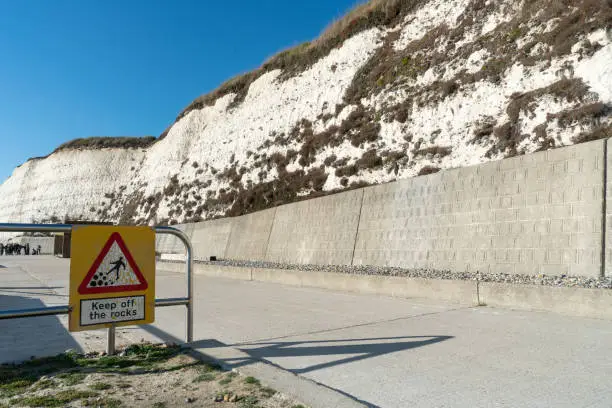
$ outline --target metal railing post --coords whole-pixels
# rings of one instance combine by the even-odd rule
[[[186,248],[186,268],[187,290],[187,301],[185,304],[187,309],[186,336],[186,341],[189,343],[193,341],[193,247],[189,238],[183,231],[169,227],[156,227],[155,229],[156,233],[166,233],[177,236],[184,244]]]

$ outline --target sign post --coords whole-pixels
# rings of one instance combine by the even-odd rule
[[[71,309],[69,321],[69,331],[76,331],[109,328],[109,335],[118,326],[145,324],[154,322],[155,298],[155,231],[148,227],[84,226],[74,225],[72,232],[70,274],[70,291],[69,302]],[[109,347],[112,342],[109,336]]]

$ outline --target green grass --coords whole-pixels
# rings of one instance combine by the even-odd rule
[[[225,385],[229,384],[232,380],[232,378],[226,377],[224,378],[220,380],[219,379],[219,384],[221,385]]]
[[[99,391],[106,390],[107,390],[113,387],[112,386],[111,384],[98,382],[99,383],[94,383],[89,385],[89,387],[90,389]]]
[[[238,407],[241,408],[256,408],[260,405],[258,405],[259,400],[255,396],[249,395],[250,396],[245,396],[245,397],[238,401]]]
[[[245,378],[244,382],[248,384],[260,385],[260,381],[255,378],[251,376],[249,376]]]
[[[87,358],[75,352],[69,352],[50,357],[34,358],[19,364],[0,364],[0,398],[8,398],[22,395],[27,392],[51,388],[58,383],[65,386],[72,386],[82,383],[89,373],[124,373],[128,374],[153,372],[158,373],[178,370],[201,363],[180,364],[170,367],[162,365],[168,360],[175,356],[184,352],[183,348],[176,346],[162,346],[150,344],[137,344],[127,348],[125,357],[113,356],[105,356],[98,358]],[[24,399],[22,405],[36,406],[39,401],[41,406],[55,406],[62,405],[64,399],[69,398],[67,393],[56,396],[35,397],[31,396]],[[97,383],[89,387],[95,390],[104,390],[110,388],[108,384]],[[207,372],[215,369],[214,365],[205,365],[203,369]],[[55,376],[51,379],[38,380],[46,375]],[[109,400],[107,406],[116,406],[115,402]],[[126,384],[118,387],[128,388],[132,385]]]
[[[216,379],[216,375],[211,373],[203,373],[199,375],[192,381],[195,382],[207,382],[212,381]]]
[[[83,401],[82,404],[84,406],[101,407],[106,408],[117,408],[122,406],[122,402],[119,400],[111,398],[105,397],[101,398],[103,399],[87,400]]]
[[[199,362],[198,364],[198,368],[202,371],[206,372],[217,371],[221,371],[222,367],[221,366],[217,364],[213,364],[209,363]]]
[[[152,405],[152,408],[166,408],[167,406],[165,402],[157,402]]]
[[[53,380],[45,379],[46,380],[41,380],[34,384],[31,389],[33,391],[45,389],[54,387],[56,384]]]
[[[28,377],[24,377],[20,378],[15,378],[3,384],[0,384],[0,398],[5,398],[21,394],[27,390],[30,386],[36,382],[36,378]]]
[[[11,400],[11,405],[24,405],[30,407],[61,407],[73,401],[95,397],[97,397],[99,394],[95,392],[70,390],[64,390],[66,391],[61,391],[54,395],[42,396],[36,396],[24,397]]]
[[[63,384],[68,385],[66,386],[71,386],[79,384],[83,382],[87,376],[88,375],[83,373],[77,372],[70,372],[66,373],[61,373],[56,376],[56,378],[58,378],[62,380]]]

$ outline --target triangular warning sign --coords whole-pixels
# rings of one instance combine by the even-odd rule
[[[89,270],[86,276],[78,288],[79,294],[93,294],[132,291],[138,291],[147,289],[148,285],[139,268],[133,258],[121,236],[118,232],[114,232],[107,241],[100,253]]]

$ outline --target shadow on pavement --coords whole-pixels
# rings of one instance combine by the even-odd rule
[[[0,363],[17,362],[29,359],[33,356],[38,357],[43,357],[56,355],[70,349],[82,352],[80,345],[76,342],[70,333],[62,324],[57,316],[42,316],[7,320],[0,320]],[[46,307],[44,303],[37,299],[19,296],[0,295],[0,311]]]
[[[192,348],[202,350],[228,347],[233,348],[237,347],[247,357],[231,355],[224,358],[217,358],[228,369],[237,368],[259,362],[263,362],[283,369],[298,375],[306,374],[314,371],[383,355],[438,343],[453,338],[453,336],[402,336],[398,337],[367,338],[312,341],[262,342],[257,342],[245,344],[228,345],[212,339],[197,341],[191,344]],[[269,358],[282,357],[321,357],[330,356],[334,357],[348,355],[348,357],[336,359],[298,369],[292,369],[270,361]],[[340,389],[320,384],[371,408],[381,408],[376,405],[361,399]],[[244,348],[248,345],[256,348]],[[202,356],[205,360],[207,355]]]
[[[218,348],[229,347],[234,348],[248,355],[248,357],[233,357],[222,360],[230,368],[238,368],[258,361],[262,361],[276,365],[267,359],[279,357],[290,357],[337,356],[350,355],[348,356],[298,369],[283,368],[296,374],[303,374],[322,369],[401,351],[425,346],[452,339],[454,336],[438,335],[408,336],[350,339],[300,341],[285,341],[259,342],[232,344],[226,344],[214,339],[196,340],[189,345],[195,349]],[[184,341],[175,337],[161,329],[152,325],[143,325],[144,330],[164,341],[180,344]]]
[[[272,365],[299,375],[326,368],[336,366],[392,353],[425,346],[451,339],[454,336],[436,336],[406,336],[371,338],[306,341],[260,342],[233,344],[226,344],[214,339],[206,339],[193,342],[189,345],[192,349],[202,351],[202,353],[196,352],[203,361],[210,360],[211,356],[222,364],[225,369],[233,369],[260,362]],[[267,359],[278,357],[307,357],[344,356],[349,356],[297,369],[290,369]],[[164,341],[180,344],[182,341],[161,329],[151,325],[143,325],[144,330]],[[342,390],[321,384],[371,408],[381,408],[371,403],[360,399]],[[226,357],[220,357],[215,351],[206,356],[206,349],[227,349],[227,348],[239,350],[239,353],[225,353]]]
[[[297,357],[330,356],[341,357],[334,360],[296,369],[288,369],[296,374],[303,374],[322,369],[401,351],[425,346],[447,340],[453,336],[401,336],[395,337],[327,340],[248,343],[238,345],[240,350],[255,358],[266,359],[280,357]],[[343,355],[351,355],[342,359]],[[246,345],[250,348],[242,348]]]
[[[257,361],[264,361],[270,363],[269,359],[280,357],[313,357],[338,356],[333,360],[297,369],[283,368],[296,374],[303,374],[322,369],[362,360],[388,354],[433,344],[453,338],[452,336],[403,336],[397,337],[347,339],[312,341],[273,342],[267,343],[247,343],[232,345],[228,345],[213,339],[196,341],[190,345],[198,349],[229,347],[236,348],[250,357],[234,357],[223,360],[231,368],[236,368],[250,364]],[[255,348],[244,348],[247,346]],[[348,357],[341,357],[348,354]]]

